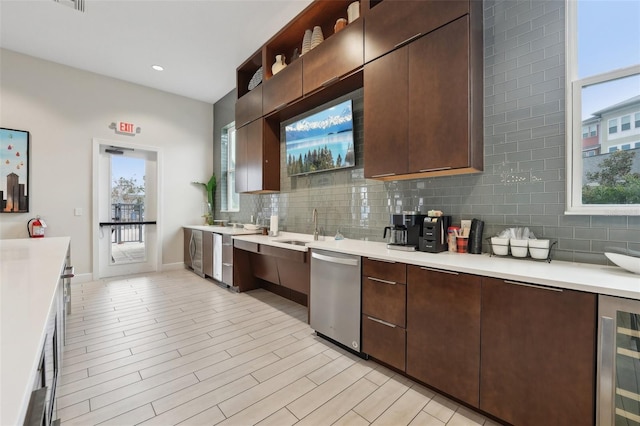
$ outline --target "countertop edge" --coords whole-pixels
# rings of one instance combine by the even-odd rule
[[[0,424],[21,424],[27,410],[32,391],[30,387],[34,381],[40,357],[40,349],[44,343],[46,331],[46,323],[50,316],[54,303],[61,271],[64,264],[68,248],[70,247],[71,237],[52,237],[43,239],[26,239],[0,240],[1,244],[19,245],[30,244],[42,244],[41,241],[47,245],[52,244],[56,245],[55,250],[60,249],[60,252],[51,256],[56,258],[50,260],[50,265],[57,264],[58,266],[55,274],[52,279],[53,287],[47,297],[47,308],[39,335],[35,353],[31,354],[32,358],[29,363],[30,365],[26,383],[13,383],[16,387],[14,395],[13,402],[8,403],[12,406],[12,410],[7,410],[7,398],[6,391],[2,392],[3,396],[2,409]],[[6,344],[6,336],[3,336],[2,351],[16,345]],[[2,367],[5,382],[6,378],[5,367]],[[52,272],[52,267],[47,269],[47,273]],[[6,359],[6,355],[3,354],[1,358]],[[39,265],[43,265],[39,258]],[[23,353],[23,357],[29,355]]]
[[[395,251],[387,249],[385,243],[347,239],[337,240],[326,238],[320,241],[313,241],[312,235],[283,232],[277,237],[269,237],[260,235],[234,236],[234,239],[300,251],[307,251],[311,249],[319,249],[389,261],[395,261],[417,266],[470,274],[559,288],[640,300],[640,276],[615,266],[578,263],[554,260],[549,263],[537,260],[496,257],[487,253],[478,255],[448,252],[436,253]],[[279,239],[294,239],[307,242],[306,246],[297,246],[289,244],[277,243]]]

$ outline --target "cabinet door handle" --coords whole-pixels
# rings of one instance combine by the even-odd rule
[[[434,272],[445,273],[453,275],[459,275],[459,273],[458,272],[445,270],[438,269],[426,267],[421,267],[420,269]]]
[[[382,177],[393,176],[397,174],[395,173],[385,173],[387,174],[383,174],[373,175],[370,177],[374,178]]]
[[[563,290],[558,288],[549,287],[532,284],[525,283],[507,280],[503,280],[503,282],[507,284],[511,284],[521,286],[534,288],[543,290],[559,292],[563,292]]]
[[[614,378],[615,372],[614,368],[615,358],[615,322],[613,318],[605,316],[600,316],[600,322],[599,361],[599,388],[598,392],[601,398],[600,405],[599,420],[598,424],[603,425],[612,424],[614,401]]]
[[[395,45],[394,48],[397,48],[409,43],[418,38],[423,35],[421,34],[423,33],[418,33],[401,42]]]
[[[387,280],[371,277],[367,277],[367,279],[376,282],[382,283],[384,284],[395,285],[398,283],[396,282]]]
[[[286,101],[285,103],[283,103],[275,107],[274,111],[278,111],[286,107],[287,105]]]
[[[232,246],[232,243],[224,243],[221,245],[226,246]]]
[[[368,257],[367,259],[373,261],[388,263],[393,264],[397,263],[396,261],[381,259]]]
[[[61,279],[65,279],[74,278],[74,267],[72,266],[66,266],[64,270],[64,275],[63,273],[60,277]]]
[[[453,168],[450,166],[446,166],[448,167],[433,168],[427,169],[422,169],[418,171],[420,172],[428,172],[435,171],[448,170]]]
[[[224,263],[223,261],[222,265],[227,267],[232,266],[234,265],[229,263]]]
[[[396,325],[379,319],[368,316],[367,318],[370,320],[381,324],[392,328],[396,328],[397,327]]]
[[[325,87],[339,80],[339,79],[338,75],[327,80],[321,84],[321,87]]]

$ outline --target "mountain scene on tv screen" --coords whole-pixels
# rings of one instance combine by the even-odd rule
[[[293,123],[285,127],[287,158],[287,170],[289,175],[294,175],[312,173],[320,171],[355,166],[355,156],[353,140],[353,127],[351,101],[348,101]]]

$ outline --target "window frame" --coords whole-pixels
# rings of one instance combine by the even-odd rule
[[[235,176],[236,168],[232,166],[231,156],[232,152],[231,140],[234,139],[234,147],[235,145],[235,136],[236,130],[234,121],[221,128],[221,140],[226,136],[227,145],[226,154],[221,160],[221,171],[223,175],[224,188],[221,190],[225,191],[224,197],[221,197],[221,212],[235,213],[240,211],[239,198],[238,196],[238,205],[234,205],[235,185],[231,183],[236,181],[230,178],[231,173]],[[223,161],[226,164],[222,164]]]
[[[566,200],[565,215],[640,215],[640,204],[602,204],[594,205],[582,203],[582,166],[583,162],[582,147],[582,90],[587,87],[640,74],[640,65],[635,65],[579,79],[577,75],[578,54],[577,23],[577,16],[578,0],[565,0],[565,37],[566,47],[565,52],[566,74],[565,95],[566,123]],[[609,128],[607,120],[607,133]]]

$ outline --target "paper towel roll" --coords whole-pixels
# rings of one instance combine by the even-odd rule
[[[272,234],[273,235],[277,235],[278,231],[278,216],[274,215],[273,214],[270,218],[270,230]]]

